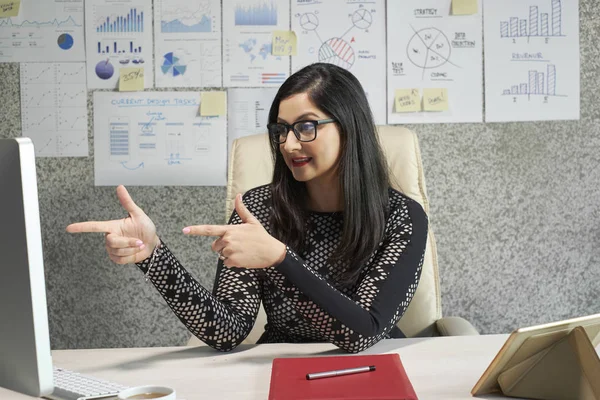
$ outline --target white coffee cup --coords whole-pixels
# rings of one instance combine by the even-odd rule
[[[150,385],[144,386],[132,387],[119,392],[118,397],[119,400],[129,400],[142,399],[171,400],[176,400],[176,394],[175,390],[168,387]],[[136,397],[145,394],[152,394],[156,397]]]

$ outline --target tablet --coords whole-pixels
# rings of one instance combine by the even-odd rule
[[[482,395],[500,391],[498,380],[499,375],[504,371],[536,354],[566,336],[576,327],[580,326],[584,329],[594,348],[600,343],[600,314],[593,315],[540,325],[517,329],[511,333],[509,337],[471,391],[472,396]]]

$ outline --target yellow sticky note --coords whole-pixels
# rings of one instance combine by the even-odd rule
[[[18,16],[21,1],[19,0],[0,0],[0,17],[13,17]]]
[[[296,35],[294,31],[273,31],[272,38],[272,55],[284,56],[297,55],[297,39]]]
[[[447,88],[424,88],[423,91],[423,107],[424,111],[446,111],[449,109],[448,98],[448,92]]]
[[[477,14],[478,10],[478,0],[452,0],[452,15],[468,15]]]
[[[419,89],[395,89],[395,97],[394,112],[398,113],[407,112],[418,112],[422,110]]]
[[[226,114],[226,106],[227,100],[225,91],[207,91],[201,93],[200,116],[218,116]]]
[[[144,89],[144,69],[137,67],[128,67],[126,68],[121,68],[120,71],[119,87],[119,91],[140,91]]]

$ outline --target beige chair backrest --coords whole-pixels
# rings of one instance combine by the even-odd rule
[[[394,187],[420,203],[429,215],[429,207],[419,146],[417,137],[411,130],[398,126],[379,126],[378,130],[381,144],[386,155]],[[226,209],[226,215],[228,220],[234,207],[234,200],[237,193],[244,193],[251,188],[271,182],[273,166],[267,134],[261,134],[236,139],[233,143],[229,163]],[[432,331],[433,324],[441,317],[441,300],[435,240],[430,226],[426,251],[421,278],[417,291],[406,312],[398,325],[408,337],[420,334],[426,334]],[[254,342],[262,332],[266,321],[262,308],[254,329],[246,342]]]

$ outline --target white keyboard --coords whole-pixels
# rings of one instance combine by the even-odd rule
[[[46,397],[50,399],[63,400],[79,400],[98,399],[115,396],[121,391],[128,387],[64,369],[54,366],[54,371],[53,375],[55,388],[51,396]]]

